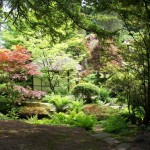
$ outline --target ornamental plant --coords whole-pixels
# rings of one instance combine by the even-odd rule
[[[80,83],[78,84],[73,88],[72,93],[75,97],[82,99],[87,103],[96,102],[96,100],[98,100],[100,96],[99,92],[99,88],[93,84],[89,83]]]
[[[63,96],[60,95],[46,95],[43,99],[44,102],[47,102],[53,104],[56,108],[56,112],[65,112],[71,109],[72,105],[73,105],[72,100],[72,98],[68,96],[61,97]]]
[[[37,66],[32,63],[31,58],[31,53],[23,47],[18,45],[17,45],[14,50],[2,49],[0,49],[0,73],[2,80],[3,78],[3,83],[7,84],[6,85],[6,88],[8,96],[13,100],[16,98],[16,92],[14,92],[14,89],[17,82],[15,81],[25,81],[27,80],[27,76],[35,75],[39,75],[40,73],[38,70]]]
[[[100,94],[100,99],[101,101],[106,103],[110,102],[111,98],[110,97],[110,90],[103,87],[102,86],[99,90]]]
[[[0,49],[0,72],[5,76],[7,80],[19,79],[20,80],[25,80],[27,79],[27,75],[38,75],[41,73],[36,69],[38,69],[36,65],[34,65],[31,61],[31,53],[27,50],[21,46],[19,46],[17,45],[15,49],[11,51],[11,50],[4,49]]]
[[[25,88],[21,86],[15,85],[14,90],[21,94],[23,99],[25,98],[34,99],[42,99],[46,93],[47,92],[35,90],[31,90],[31,88],[29,87]]]

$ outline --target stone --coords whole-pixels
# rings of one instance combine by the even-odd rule
[[[130,148],[131,147],[131,143],[122,143],[116,146],[116,150],[126,150]]]
[[[109,144],[111,145],[115,145],[121,143],[119,141],[111,137],[108,137],[104,138],[104,140],[105,141]]]
[[[103,132],[99,132],[101,133],[95,133],[90,135],[97,138],[103,139],[107,137],[111,136],[111,134]]]

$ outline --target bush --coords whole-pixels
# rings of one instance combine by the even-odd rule
[[[8,114],[6,114],[7,117],[12,120],[15,120],[19,118],[19,114],[18,113],[19,109],[16,107],[12,107],[10,111],[8,111]]]
[[[47,102],[53,104],[56,108],[56,112],[63,112],[69,110],[71,106],[72,102],[71,98],[72,99],[74,98],[67,96],[62,97],[59,95],[46,95],[45,98],[44,97],[42,101]]]
[[[89,82],[93,84],[96,82],[96,76],[93,72],[92,74],[90,74],[83,78],[84,81]]]
[[[69,125],[70,124],[68,120],[68,114],[62,113],[64,112],[58,112],[60,113],[55,113],[52,115],[49,123],[51,124],[58,125],[63,125],[68,124]]]
[[[93,84],[89,83],[80,83],[74,87],[72,91],[72,93],[75,97],[80,98],[86,101],[87,103],[96,102],[97,99],[99,99],[99,88]]]
[[[83,110],[83,104],[84,104],[83,100],[79,100],[81,101],[73,101],[70,108],[71,111],[79,112]]]
[[[18,92],[19,95],[20,93],[20,97],[21,95],[24,100],[24,98],[33,99],[42,99],[46,93],[47,92],[41,91],[33,90],[32,91],[30,87],[25,88],[21,86],[16,85],[14,88],[14,91]]]
[[[24,121],[31,124],[43,124],[43,123],[39,121],[38,116],[39,115],[34,115],[30,117],[27,117],[27,120]]]
[[[8,94],[8,93],[7,89],[6,84],[2,83],[4,84],[0,84],[0,95],[3,96],[7,96]]]
[[[111,116],[109,117],[105,120],[101,121],[102,125],[103,126],[105,131],[113,133],[118,133],[128,128],[129,124],[130,123],[125,122],[127,121],[119,115],[114,115],[116,116]]]
[[[97,122],[96,118],[94,116],[90,115],[86,115],[85,113],[81,112],[77,113],[74,111],[73,110],[70,114],[66,114],[61,112],[60,113],[56,113],[53,115],[51,120],[49,121],[53,124],[64,124],[73,126],[85,128],[87,130],[89,130],[93,128],[93,127]]]
[[[5,115],[1,113],[0,114],[0,120],[8,120],[8,117]]]
[[[91,115],[86,115],[85,113],[81,112],[77,113],[74,111],[73,110],[70,114],[66,114],[62,112],[56,113],[54,113],[54,114],[50,116],[50,119],[44,118],[40,120],[39,121],[37,115],[31,117],[26,120],[26,122],[33,124],[45,124],[62,125],[69,125],[79,127],[86,128],[84,129],[88,130],[92,129],[95,124],[97,124],[97,121],[95,117]]]
[[[13,104],[10,98],[6,96],[0,96],[0,112],[4,113],[4,114],[8,113],[8,112],[11,108]]]
[[[110,96],[110,91],[108,89],[104,88],[100,88],[99,90],[100,94],[100,100],[107,103],[108,102],[110,102],[110,98],[109,94]]]
[[[83,112],[76,113],[72,111],[70,115],[69,116],[70,124],[74,126],[85,128],[87,130],[89,130],[93,128],[96,123],[97,125],[97,122],[96,117],[95,117],[91,115],[87,115]]]
[[[5,115],[1,113],[0,114],[0,120],[14,120],[19,118],[18,111],[19,110],[15,107],[12,107],[11,110],[10,109],[6,115]]]

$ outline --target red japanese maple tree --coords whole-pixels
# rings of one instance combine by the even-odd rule
[[[10,90],[11,88],[12,93],[14,92],[12,90],[15,89],[16,84],[15,82],[16,78],[18,80],[24,81],[27,80],[27,76],[35,75],[39,75],[40,73],[38,70],[37,66],[32,63],[31,58],[31,53],[23,47],[18,45],[17,45],[15,49],[11,51],[12,50],[4,49],[0,49],[0,74],[3,79],[4,82],[6,83],[7,91],[10,95]]]
[[[37,71],[37,66],[34,65],[31,61],[31,53],[21,46],[19,46],[17,45],[15,50],[11,51],[11,50],[4,49],[0,49],[0,71],[4,74],[8,74],[10,79],[16,79],[14,78],[22,79],[23,76],[25,78],[23,78],[24,80],[27,75],[38,75],[40,72]]]

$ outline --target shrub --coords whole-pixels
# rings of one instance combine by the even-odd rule
[[[100,94],[100,100],[107,103],[108,102],[110,102],[110,98],[109,94],[110,96],[110,91],[108,89],[104,88],[100,88],[99,90]]]
[[[5,115],[1,113],[0,114],[0,120],[8,120],[8,117]]]
[[[23,98],[35,99],[39,99],[43,98],[46,93],[47,92],[41,91],[33,90],[32,91],[30,87],[25,88],[21,86],[16,85],[14,89],[14,90],[18,92],[18,95],[19,93],[22,97],[23,95]]]
[[[73,126],[85,128],[87,130],[89,130],[93,128],[93,127],[97,122],[96,118],[94,116],[90,115],[86,115],[85,113],[81,112],[77,113],[74,111],[73,110],[70,114],[66,114],[61,112],[57,113],[56,113],[53,115],[51,121],[50,119],[51,124],[64,124]]]
[[[71,111],[79,112],[83,110],[83,104],[84,104],[83,100],[79,100],[81,101],[73,101],[70,108]]]
[[[9,113],[7,112],[11,109],[12,105],[12,102],[10,98],[6,96],[0,96],[0,112],[5,113],[3,114]]]
[[[93,84],[96,82],[96,76],[93,72],[92,74],[90,74],[83,78],[84,81],[89,82]]]
[[[77,85],[73,88],[72,93],[75,97],[80,98],[86,101],[87,103],[96,102],[97,99],[99,99],[99,88],[93,84],[89,83],[81,83]]]
[[[58,112],[60,113],[55,113],[52,115],[49,123],[51,124],[58,125],[70,124],[68,120],[68,114],[62,113],[64,112]]]
[[[0,95],[3,96],[7,96],[8,95],[7,88],[6,84],[2,83],[4,84],[0,84]]]
[[[59,95],[46,95],[45,98],[44,97],[42,101],[51,103],[52,104],[56,107],[56,111],[59,112],[63,112],[69,110],[71,106],[72,102],[71,98],[72,99],[74,98],[67,96],[62,97]]]
[[[57,113],[56,111],[52,116],[51,114],[50,119],[44,118],[40,120],[39,121],[37,115],[31,117],[26,120],[25,121],[32,124],[45,124],[62,125],[69,125],[73,126],[80,127],[84,128],[88,130],[92,129],[95,124],[97,124],[97,121],[95,117],[91,115],[86,115],[85,113],[81,112],[77,113],[74,111],[73,110],[70,114],[66,114],[62,112]]]
[[[118,133],[128,128],[129,124],[129,123],[126,122],[124,118],[123,118],[119,115],[114,115],[116,116],[111,116],[109,117],[105,120],[101,121],[102,125],[103,126],[105,131],[114,133]]]
[[[83,112],[75,113],[74,112],[73,110],[70,115],[68,117],[70,121],[70,124],[74,126],[85,128],[87,130],[89,130],[93,128],[96,123],[97,125],[97,121],[95,117],[91,115],[87,115]]]
[[[19,109],[15,107],[12,107],[10,111],[7,112],[9,113],[5,115],[9,118],[8,119],[14,120],[19,118],[19,114],[18,113]]]
[[[12,107],[8,112],[8,113],[4,115],[5,114],[0,113],[0,120],[14,120],[19,118],[18,112],[18,108],[14,107]]]
[[[27,120],[24,121],[31,124],[40,124],[38,118],[38,116],[36,115],[34,115],[30,117],[27,117]]]

